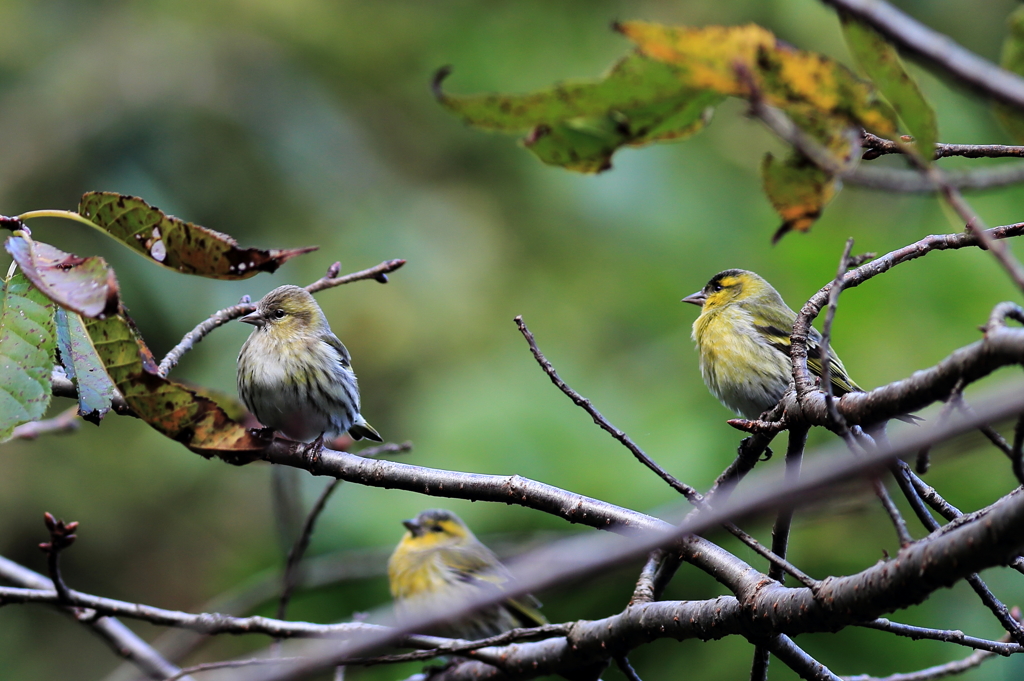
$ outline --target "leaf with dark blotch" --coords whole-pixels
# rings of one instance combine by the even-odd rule
[[[847,45],[854,57],[876,86],[889,101],[914,139],[919,158],[926,164],[933,160],[938,135],[936,117],[933,109],[924,96],[918,84],[908,73],[894,46],[872,28],[845,15],[840,15]]]
[[[635,43],[645,56],[673,66],[682,87],[711,90],[724,95],[751,97],[753,86],[766,103],[788,112],[793,107],[812,107],[822,114],[846,120],[848,124],[862,127],[879,135],[890,136],[896,132],[895,114],[870,83],[862,80],[844,65],[820,54],[799,50],[777,40],[770,31],[754,24],[733,27],[711,26],[703,28],[673,27],[643,22],[628,22],[617,26],[618,30]]]
[[[97,425],[110,409],[112,401],[118,393],[95,349],[85,327],[83,320],[78,314],[58,308],[56,318],[57,347],[61,363],[70,379],[74,382],[77,390],[79,406],[78,414],[88,421]]]
[[[618,148],[681,139],[696,132],[707,125],[714,107],[724,98],[715,92],[682,88],[672,66],[632,54],[617,62],[602,80],[567,82],[531,94],[454,96],[443,92],[439,85],[449,71],[441,70],[435,80],[435,94],[442,105],[469,125],[501,132],[529,131],[522,144],[544,162],[582,172],[598,172],[609,168],[611,156]]]
[[[245,427],[233,420],[213,401],[180,384],[160,376],[157,364],[128,317],[115,315],[103,320],[86,320],[86,327],[97,353],[129,407],[142,419],[156,430],[207,458],[216,456],[230,463],[243,464],[252,461],[268,443],[252,435]]]
[[[100,257],[82,257],[64,252],[48,244],[17,236],[9,236],[5,243],[5,248],[13,257],[25,275],[37,289],[62,307],[88,317],[102,317],[117,312],[119,304],[118,284],[113,269]]]
[[[90,192],[81,197],[78,212],[113,237],[153,262],[180,272],[221,279],[245,279],[261,272],[272,272],[290,258],[312,251],[317,247],[283,250],[264,250],[252,248],[240,248],[235,240],[225,234],[169,216],[139,198],[107,192]]]
[[[43,418],[51,398],[51,374],[54,364],[55,333],[54,326],[54,304],[31,284],[22,273],[18,272],[4,285],[2,306],[0,313],[0,440],[6,439],[16,425]]]
[[[1007,19],[1009,31],[1003,43],[1000,64],[1003,68],[1019,75],[1024,75],[1024,5],[1011,13]],[[994,110],[996,117],[1014,140],[1018,143],[1024,143],[1024,114],[1012,107],[999,103],[994,103]]]

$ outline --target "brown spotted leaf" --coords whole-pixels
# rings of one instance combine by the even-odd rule
[[[86,320],[86,327],[99,357],[130,408],[153,428],[205,457],[216,456],[230,463],[245,464],[257,458],[258,452],[267,446],[267,442],[254,436],[241,424],[233,420],[213,401],[180,384],[160,376],[157,363],[129,319],[121,315],[112,315],[105,319]]]
[[[118,284],[113,270],[101,257],[90,257],[84,258],[64,252],[48,244],[20,236],[9,236],[5,243],[5,247],[34,286],[49,298],[64,308],[87,317],[103,317],[117,312],[119,304]]]
[[[891,136],[896,132],[896,116],[890,106],[884,102],[872,84],[860,79],[847,67],[823,55],[796,49],[778,41],[770,31],[754,24],[733,27],[713,26],[703,28],[673,27],[643,22],[628,22],[617,26],[618,30],[635,43],[645,56],[674,66],[682,87],[712,90],[724,95],[750,97],[752,85],[767,103],[788,112],[794,107],[810,107],[827,116],[844,120],[850,125],[862,127],[878,135]]]
[[[236,241],[228,235],[167,215],[139,198],[107,192],[91,192],[83,195],[77,212],[113,237],[150,260],[180,272],[220,279],[245,279],[261,272],[272,272],[290,258],[312,251],[317,247],[285,250],[266,250],[239,247]]]
[[[31,284],[21,272],[15,274],[4,284],[0,314],[0,440],[7,439],[15,426],[42,418],[50,402],[51,394],[51,375],[54,365],[55,334],[54,323],[55,306]]]
[[[682,88],[673,67],[633,53],[616,63],[602,79],[565,82],[550,88],[526,94],[451,95],[442,91],[440,85],[448,70],[440,70],[434,84],[435,95],[444,107],[471,126],[508,133],[527,132],[522,144],[545,163],[581,172],[591,173],[609,169],[614,152],[624,146],[638,146],[656,142],[682,139],[702,129],[710,119],[713,109],[724,97],[712,91]]]

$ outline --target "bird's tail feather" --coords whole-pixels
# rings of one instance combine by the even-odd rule
[[[347,432],[356,440],[366,439],[377,442],[384,442],[379,434],[361,415],[357,415],[356,420]]]

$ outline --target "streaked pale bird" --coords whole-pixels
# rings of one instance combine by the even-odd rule
[[[272,290],[260,300],[255,311],[239,319],[256,327],[240,350],[237,366],[237,388],[242,401],[263,425],[295,441],[322,443],[324,436],[333,437],[347,432],[356,440],[364,438],[380,442],[380,434],[361,416],[359,390],[348,350],[332,331],[324,314],[312,295],[300,286],[286,285]]]

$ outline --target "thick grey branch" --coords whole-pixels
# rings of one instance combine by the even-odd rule
[[[984,59],[956,43],[953,39],[922,24],[883,0],[822,0],[838,9],[873,27],[906,51],[956,78],[973,89],[1018,109],[1024,111],[1024,79]]]
[[[920,602],[933,592],[986,567],[1001,565],[1024,545],[1024,492],[1016,491],[990,507],[983,521],[943,529],[900,551],[893,559],[876,565],[853,576],[826,578],[815,594],[808,588],[788,589],[774,582],[766,583],[745,602],[729,595],[706,601],[666,601],[633,605],[620,614],[600,620],[577,623],[568,636],[507,647],[500,653],[503,671],[478,665],[455,668],[442,674],[444,681],[514,678],[526,679],[567,670],[605,657],[625,654],[631,649],[659,638],[709,640],[731,635],[753,637],[835,631],[853,622],[872,619],[884,613]]]
[[[1024,541],[1024,494],[1013,493],[982,512],[946,526],[929,537],[901,550],[897,558],[850,577],[828,578],[815,588],[787,589],[728,554],[697,560],[687,557],[693,564],[716,565],[729,575],[737,595],[700,603],[643,604],[602,622],[577,624],[569,638],[583,646],[553,640],[518,645],[503,658],[503,665],[512,675],[525,677],[576,666],[614,655],[661,636],[711,638],[732,634],[761,638],[773,635],[835,630],[856,622],[871,621],[884,612],[920,602],[935,590],[986,566],[1004,564]],[[588,576],[714,527],[727,518],[740,518],[820,497],[835,484],[880,473],[896,458],[914,453],[924,445],[946,439],[1024,410],[1024,391],[1017,385],[991,396],[974,414],[939,424],[927,424],[902,437],[898,443],[882,445],[858,458],[842,456],[838,448],[807,465],[804,476],[797,482],[785,481],[753,485],[749,493],[712,509],[706,509],[667,532],[653,525],[641,514],[615,512],[644,531],[615,541],[605,535],[589,536],[557,543],[508,565],[516,579],[506,591],[485,594],[468,602],[450,603],[444,613],[433,613],[388,634],[329,648],[313,645],[305,662],[286,669],[261,671],[253,678],[280,681],[304,678],[315,671],[340,664],[370,647],[389,644],[408,632],[418,631],[509,598]],[[377,486],[412,488],[419,492],[517,503],[565,517],[566,508],[559,502],[552,509],[537,503],[536,493],[551,488],[519,478],[507,479],[408,467],[400,471],[390,462],[371,462],[377,474],[363,477],[371,468],[353,471],[347,455],[327,451],[312,471]],[[624,530],[628,526],[600,520],[606,510],[591,502],[585,517],[588,524]],[[517,480],[518,494],[499,493],[503,480]],[[298,450],[291,457],[274,456],[279,463],[302,464]],[[509,669],[507,662],[523,664]]]

